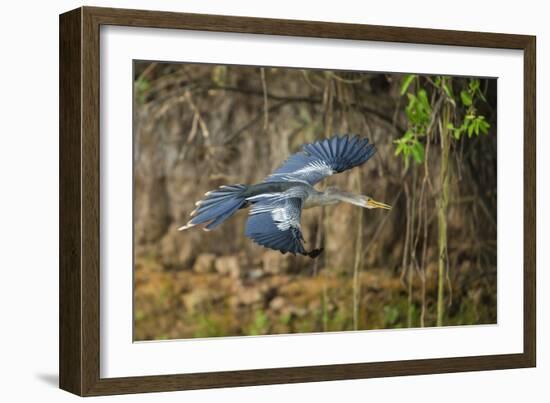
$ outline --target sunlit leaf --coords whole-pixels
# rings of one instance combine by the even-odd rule
[[[401,142],[398,142],[397,145],[394,155],[397,156],[402,153],[404,146],[405,145]]]
[[[404,76],[400,91],[400,95],[403,96],[407,91],[409,87],[412,82],[416,77],[417,76],[413,74],[409,74],[409,75]]]
[[[147,92],[150,88],[150,82],[145,78],[139,78],[135,83],[136,98],[137,98],[139,103],[143,104],[145,101],[145,97]]]
[[[449,98],[454,100],[454,96],[452,92],[452,89],[446,84],[448,83],[443,82],[443,86],[442,86],[445,93]]]
[[[468,91],[462,90],[460,93],[460,95],[462,102],[465,106],[471,106],[472,104],[472,97],[470,93]]]
[[[213,68],[212,73],[212,81],[218,86],[224,86],[226,83],[227,70],[227,66],[217,66]]]
[[[413,157],[417,163],[422,163],[424,160],[424,148],[423,144],[417,141],[411,148],[411,152]]]
[[[474,124],[472,121],[468,126],[467,133],[468,131],[468,137],[471,137],[473,133],[474,128]]]
[[[490,124],[486,121],[485,120],[481,120],[479,126],[480,129],[482,133],[487,134],[488,134],[488,129],[490,128]]]
[[[430,104],[428,98],[427,93],[424,89],[420,89],[422,90],[418,91],[418,98],[421,103],[422,106],[427,110],[431,110]]]

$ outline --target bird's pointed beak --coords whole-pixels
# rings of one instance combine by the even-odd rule
[[[367,203],[366,207],[370,209],[379,208],[387,210],[391,210],[392,208],[392,206],[381,202],[376,201],[372,199],[368,199],[366,205]]]

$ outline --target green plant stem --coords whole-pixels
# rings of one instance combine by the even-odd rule
[[[415,225],[416,198],[417,176],[417,168],[416,165],[413,169],[413,177],[412,192],[410,212],[409,213],[411,218],[410,221],[410,227],[411,241],[410,254],[408,272],[408,301],[407,324],[409,328],[413,326],[413,314],[414,310],[413,301],[413,277],[414,273],[413,269],[414,251],[415,246],[412,240],[414,238],[413,233]]]
[[[439,179],[441,191],[439,194],[437,206],[438,208],[438,229],[439,233],[438,240],[438,250],[439,254],[438,265],[438,283],[437,306],[437,326],[443,326],[444,310],[444,285],[447,262],[447,211],[449,196],[449,164],[450,140],[450,134],[447,126],[451,118],[451,105],[447,102],[444,107],[440,124],[441,158]]]
[[[360,291],[359,276],[362,254],[361,246],[362,244],[363,220],[363,209],[358,209],[357,235],[355,249],[354,269],[353,276],[353,326],[354,330],[358,330],[358,322]],[[359,195],[361,192],[361,172],[358,168],[357,173],[357,188]]]

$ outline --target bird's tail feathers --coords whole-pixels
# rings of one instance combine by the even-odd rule
[[[204,199],[196,203],[196,209],[190,214],[192,218],[186,225],[179,228],[180,231],[193,227],[200,224],[208,223],[203,229],[207,231],[212,230],[234,214],[237,210],[243,206],[246,202],[243,192],[247,189],[247,185],[237,184],[236,185],[222,186],[218,189],[206,193]]]

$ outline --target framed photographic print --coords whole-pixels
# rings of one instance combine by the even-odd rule
[[[535,37],[519,35],[83,7],[60,15],[60,387],[83,396],[529,367],[535,366]]]

